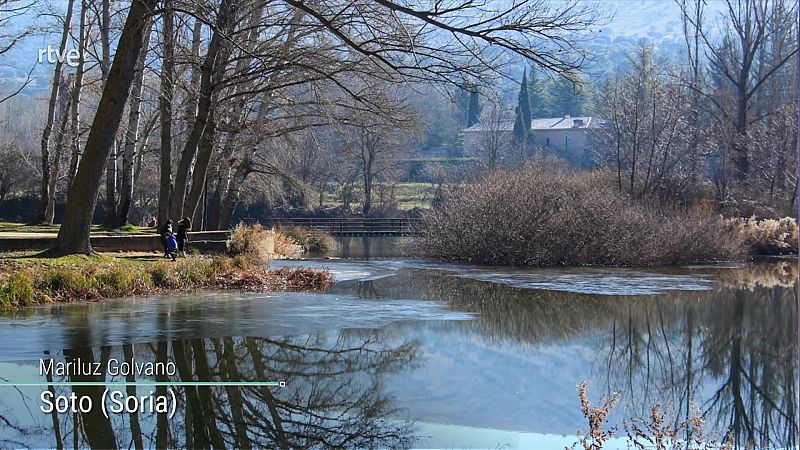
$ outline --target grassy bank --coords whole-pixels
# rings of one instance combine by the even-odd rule
[[[607,182],[608,178],[601,173],[582,173],[556,172],[540,167],[529,167],[514,173],[497,173],[477,183],[467,186],[463,192],[447,201],[443,207],[430,212],[425,219],[425,233],[420,248],[429,257],[489,264],[540,266],[568,266],[591,265],[614,266],[653,266],[741,259],[747,253],[742,235],[715,213],[703,211],[687,213],[658,211],[633,201]]]
[[[142,295],[165,294],[203,289],[218,289],[251,291],[324,290],[334,282],[330,272],[303,268],[268,270],[268,264],[273,252],[273,234],[258,227],[239,226],[232,233],[229,254],[211,257],[188,257],[172,261],[157,257],[129,257],[104,254],[75,255],[52,259],[18,255],[0,258],[0,310],[8,310],[41,303],[64,302]]]
[[[51,260],[35,258],[8,258],[0,261],[0,310],[8,310],[41,303],[66,302],[140,295],[164,294],[205,289],[227,289],[251,291],[322,290],[330,286],[333,280],[329,272],[306,269],[289,269],[269,270],[266,265],[255,264],[255,260],[244,256],[195,257],[180,259],[174,262],[166,260],[142,260],[108,256],[70,256]]]

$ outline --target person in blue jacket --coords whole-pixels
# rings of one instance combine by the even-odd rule
[[[167,238],[167,244],[166,244],[168,256],[175,262],[177,256],[178,250],[178,243],[174,233],[170,233]]]

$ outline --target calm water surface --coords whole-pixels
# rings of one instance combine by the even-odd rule
[[[577,400],[576,384],[587,379],[592,400],[617,391],[621,398],[611,422],[648,414],[652,403],[668,404],[679,420],[699,410],[713,436],[729,435],[740,445],[750,439],[759,449],[796,447],[796,262],[701,266],[662,270],[565,269],[561,270],[520,270],[381,258],[377,259],[284,262],[279,265],[328,267],[339,281],[327,293],[200,293],[167,298],[122,299],[100,303],[42,306],[0,316],[0,375],[7,381],[43,381],[38,372],[39,358],[106,362],[111,359],[175,363],[178,371],[170,380],[234,381],[265,380],[286,381],[286,387],[173,387],[177,403],[174,417],[159,413],[113,414],[107,419],[100,412],[48,414],[40,412],[39,387],[0,387],[0,446],[71,447],[313,447],[562,448],[576,441],[576,429],[587,429]],[[102,388],[59,386],[54,393],[83,393],[100,402]],[[125,380],[107,374],[101,377],[55,377],[55,381]],[[130,394],[163,394],[166,388],[138,386]],[[383,242],[385,250],[395,251],[395,244]]]

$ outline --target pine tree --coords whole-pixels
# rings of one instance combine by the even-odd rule
[[[525,70],[522,78],[516,111],[516,117],[513,132],[513,136],[514,142],[518,144],[525,143],[531,135],[531,122],[532,118],[531,113],[530,97],[528,91],[527,71]]]
[[[576,116],[580,116],[584,114],[588,101],[588,93],[585,84],[579,79],[572,80],[568,79],[560,79],[551,86],[550,96],[552,100],[552,114],[556,117],[563,117],[567,115]]]

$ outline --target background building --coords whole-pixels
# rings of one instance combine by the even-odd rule
[[[563,117],[533,119],[531,123],[534,144],[541,149],[567,161],[576,166],[586,166],[591,159],[589,153],[592,145],[593,131],[602,125],[602,120],[591,116],[573,117],[567,115]],[[511,145],[514,122],[514,118],[503,117],[499,118],[488,118],[473,126],[465,129],[463,133],[464,150],[467,155],[486,154],[488,147],[494,146],[498,152],[503,147]]]

